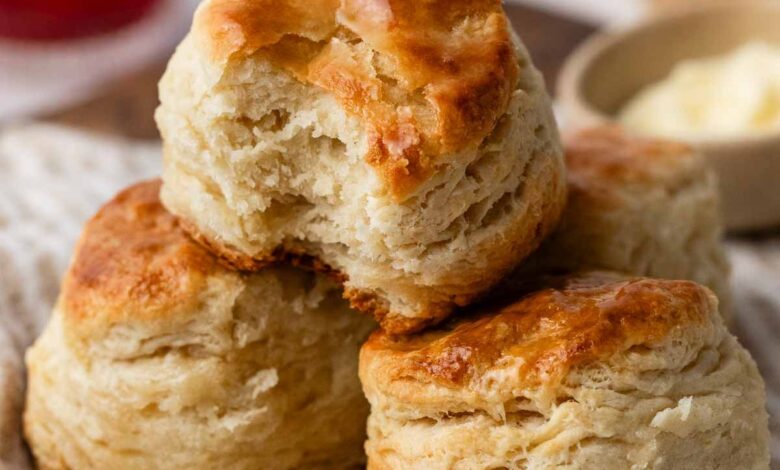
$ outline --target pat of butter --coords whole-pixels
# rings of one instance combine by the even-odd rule
[[[618,115],[619,121],[628,128],[637,132],[664,137],[685,139],[708,138],[724,138],[780,130],[780,46],[753,41],[724,56],[686,61],[677,64],[670,75],[665,79],[644,89],[629,102]]]

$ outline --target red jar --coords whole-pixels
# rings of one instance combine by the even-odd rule
[[[0,37],[29,40],[54,40],[81,37],[108,32],[139,19],[149,12],[158,0],[0,0]]]

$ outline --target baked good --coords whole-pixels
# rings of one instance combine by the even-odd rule
[[[191,31],[175,53],[160,84],[161,105],[155,115],[164,141],[164,203],[199,240],[241,269],[256,269],[277,261],[303,255],[313,257],[317,267],[340,273],[353,307],[374,314],[390,332],[411,331],[437,321],[486,291],[536,248],[555,223],[565,199],[561,147],[543,80],[512,30],[498,0],[365,0],[269,1],[207,0],[198,8]]]
[[[40,469],[206,468],[348,468],[365,460],[362,448],[368,407],[357,379],[357,350],[375,324],[370,318],[351,311],[340,295],[340,288],[324,276],[288,267],[247,274],[226,269],[205,248],[190,240],[158,200],[159,180],[133,186],[110,201],[85,227],[50,323],[27,355],[29,386],[24,422],[25,433]]]
[[[763,382],[751,357],[725,328],[711,291],[692,282],[623,277],[607,273],[592,272],[554,280],[507,297],[506,303],[483,309],[470,317],[452,320],[434,331],[410,337],[396,337],[380,332],[374,333],[361,350],[360,371],[363,386],[372,408],[366,447],[370,469],[605,469],[649,468],[658,469],[767,469],[769,464],[768,423]]]
[[[717,178],[699,153],[685,144],[629,135],[617,127],[607,126],[585,130],[566,138],[566,159],[568,187],[568,202],[558,229],[522,268],[527,272],[596,269],[619,271],[635,275],[659,278],[692,280],[710,287],[722,302],[721,311],[727,314],[729,299],[729,266],[722,242],[723,228],[719,205]]]

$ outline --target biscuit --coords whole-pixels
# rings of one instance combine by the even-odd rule
[[[528,272],[597,269],[619,271],[634,275],[659,278],[691,280],[711,288],[721,301],[721,313],[728,313],[730,269],[722,242],[723,226],[719,205],[717,178],[704,160],[703,156],[686,145],[668,141],[630,136],[616,127],[601,127],[583,131],[566,139],[566,157],[568,188],[568,202],[558,229],[520,269]]]
[[[27,355],[30,385],[23,425],[32,451],[41,469],[226,468],[234,469],[347,468],[364,462],[363,444],[368,408],[357,377],[358,348],[375,324],[369,317],[353,312],[340,296],[340,287],[323,275],[287,267],[250,274],[229,270],[204,248],[190,240],[158,200],[159,180],[132,186],[102,208],[87,225],[80,240],[51,321]]]
[[[368,469],[605,469],[649,468],[658,469],[768,469],[768,423],[763,382],[750,355],[725,328],[712,292],[692,282],[629,278],[601,271],[547,280],[540,286],[524,288],[500,304],[485,307],[469,317],[451,320],[434,330],[414,336],[399,337],[376,331],[361,349],[360,376],[372,409],[368,424]]]
[[[242,1],[208,0],[198,8],[191,31],[176,51],[160,84],[161,104],[155,116],[164,141],[164,203],[199,240],[241,269],[254,269],[302,254],[339,273],[354,308],[374,314],[386,329],[396,332],[411,331],[437,321],[484,293],[537,247],[556,222],[565,200],[562,152],[549,100],[542,78],[512,30],[498,0],[392,0]]]

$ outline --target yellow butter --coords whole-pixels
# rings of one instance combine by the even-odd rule
[[[676,65],[670,75],[660,82],[649,86],[637,94],[620,112],[618,118],[627,128],[645,134],[684,139],[723,138],[780,130],[780,45],[772,45],[761,42],[751,42],[724,56],[684,61]]]

